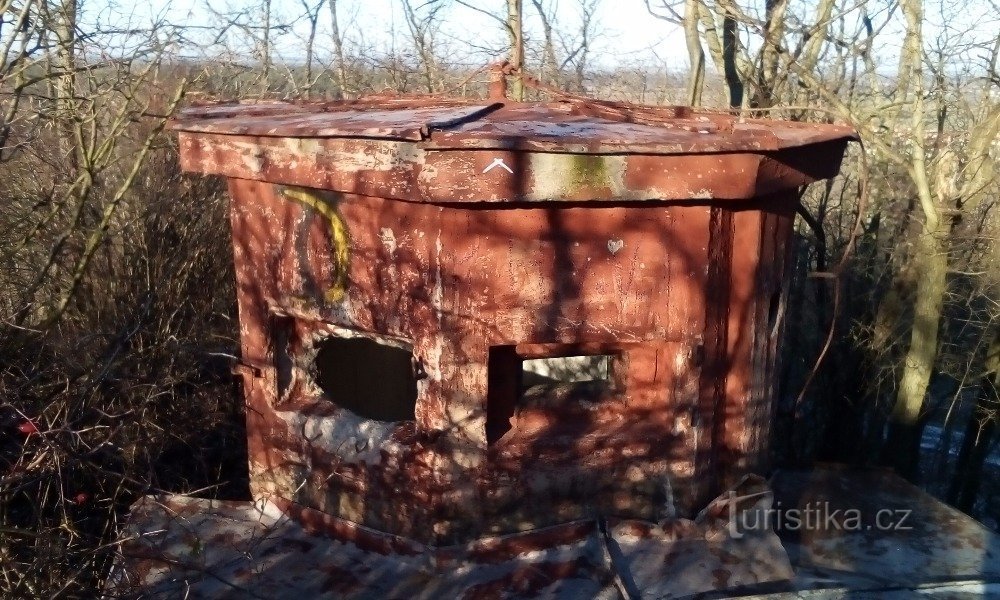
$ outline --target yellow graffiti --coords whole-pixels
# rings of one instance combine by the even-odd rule
[[[349,237],[345,223],[333,206],[312,192],[301,188],[286,188],[281,191],[285,197],[311,207],[328,220],[334,270],[332,285],[325,292],[324,296],[327,302],[338,302],[343,299],[347,288],[350,259]]]

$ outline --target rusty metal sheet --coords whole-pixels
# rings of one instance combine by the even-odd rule
[[[742,512],[756,510],[764,500],[758,498],[731,512],[727,509],[708,511],[699,520],[673,519],[660,524],[616,519],[592,519],[517,535],[487,538],[469,544],[437,547],[410,542],[311,511],[290,518],[289,507],[269,502],[225,502],[167,495],[144,497],[134,504],[125,524],[126,541],[121,547],[106,590],[112,596],[227,598],[235,596],[276,600],[325,597],[348,598],[604,598],[643,597],[674,598],[756,584],[786,582],[794,576],[776,535],[762,531],[743,535],[731,526]]]
[[[600,540],[593,532],[534,552],[495,557],[457,549],[438,557],[428,548],[418,554],[366,547],[364,543],[331,539],[322,532],[305,528],[269,502],[219,502],[179,496],[144,497],[133,506],[127,528],[130,539],[122,547],[106,591],[111,597],[174,598],[256,598],[272,600],[296,600],[304,598],[396,599],[441,598],[476,599],[486,597],[525,598],[547,597],[586,598],[618,598],[611,574],[603,562]]]
[[[708,206],[613,206],[505,209],[486,204],[470,209],[303,190],[247,180],[230,181],[244,360],[256,366],[258,374],[247,379],[249,449],[254,493],[286,498],[366,525],[424,541],[456,540],[546,526],[575,519],[596,510],[634,518],[656,519],[669,514],[692,515],[725,481],[723,470],[743,473],[764,468],[770,396],[752,374],[769,346],[747,340],[771,341],[777,330],[768,310],[782,294],[783,253],[772,248],[787,241],[795,195],[765,199],[734,211]],[[405,341],[428,374],[419,384],[414,423],[374,424],[340,408],[309,383],[313,344],[338,330]],[[495,411],[518,390],[501,391],[518,377],[517,349],[542,344],[606,349],[627,356],[628,370],[621,375],[626,392],[589,409],[575,401]],[[293,364],[288,389],[278,389],[276,364]],[[743,344],[708,343],[710,326]],[[512,418],[513,431],[490,434],[489,418],[499,423]],[[298,199],[301,193],[328,204],[325,214]],[[507,345],[514,348],[511,360],[504,364],[492,354]],[[287,340],[284,360],[274,352],[279,334]],[[728,215],[728,226],[718,227],[719,215]]]
[[[662,155],[636,154],[579,155],[560,153],[478,149],[460,151],[424,149],[408,142],[380,140],[275,138],[180,132],[181,166],[189,171],[409,201],[441,203],[518,202],[608,202],[664,200],[744,200],[801,186],[837,174],[847,141],[840,139],[765,154],[754,152]]]
[[[750,152],[766,152],[836,140],[857,139],[852,128],[836,125],[743,119],[732,115],[671,107],[636,106],[594,101],[593,106],[583,102],[466,104],[438,99],[408,100],[365,99],[342,103],[284,104],[273,103],[192,108],[182,111],[171,126],[177,131],[291,138],[349,137],[424,141],[427,149],[497,149],[584,154],[602,154],[627,152],[651,154],[684,154]]]
[[[288,503],[215,501],[172,495],[143,497],[133,506],[124,526],[124,540],[105,589],[110,596],[297,599],[306,597],[375,598],[588,597],[723,598],[735,596],[764,600],[933,597],[955,599],[994,597],[1000,588],[999,536],[888,472],[825,467],[810,471],[780,472],[768,483],[750,476],[712,501],[694,520],[675,518],[652,522],[603,518],[452,546],[430,546],[393,536]],[[877,525],[887,512],[906,511],[908,528],[889,531]],[[848,527],[852,510],[861,515],[857,525]],[[791,509],[812,513],[798,512],[800,521],[788,521]]]
[[[488,105],[410,107],[405,105],[364,104],[320,105],[285,104],[270,103],[249,105],[224,105],[215,109],[209,107],[183,111],[172,127],[179,131],[272,137],[346,137],[419,141],[427,138],[431,130],[455,125],[487,113],[499,105]]]
[[[866,589],[846,586],[748,595],[740,595],[741,600],[911,600],[915,598],[926,598],[944,600],[980,600],[1000,597],[1000,583],[985,581],[965,581],[913,586],[900,585],[892,588],[874,585]],[[709,594],[701,597],[706,598],[724,598],[728,596]]]
[[[615,120],[628,118],[627,114],[597,116],[560,111],[547,105],[510,105],[477,119],[435,133],[426,144],[427,148],[446,149],[513,149],[527,151],[585,154],[636,153],[645,154],[682,154],[764,152],[840,139],[853,139],[856,134],[847,126],[740,119],[731,115],[693,111],[674,117],[671,106],[660,110],[648,109],[661,117],[655,121]]]
[[[795,563],[800,587],[821,587],[833,581],[859,588],[926,587],[930,589],[945,582],[978,581],[1000,581],[1000,536],[965,514],[941,502],[888,470],[875,469],[867,470],[829,467],[806,471],[779,471],[771,480],[776,502],[786,518],[794,509],[803,521],[802,525],[792,528],[785,519],[778,531]]]
[[[773,496],[762,477],[747,477],[703,509],[694,521],[678,520],[664,522],[657,526],[645,526],[635,523],[622,523],[609,528],[609,537],[619,557],[618,571],[627,574],[643,598],[687,598],[713,592],[723,595],[729,590],[744,590],[765,584],[781,585],[792,580],[795,574],[777,534],[767,529],[744,529],[739,526],[751,514],[771,510],[774,505]]]

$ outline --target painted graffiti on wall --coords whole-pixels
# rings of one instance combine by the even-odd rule
[[[324,218],[328,223],[331,248],[331,254],[333,269],[333,278],[331,283],[324,293],[324,299],[330,303],[336,303],[342,301],[345,297],[349,281],[348,272],[350,261],[350,240],[347,226],[337,210],[334,203],[324,198],[313,190],[296,187],[283,187],[280,191],[281,196],[299,203],[310,208]]]

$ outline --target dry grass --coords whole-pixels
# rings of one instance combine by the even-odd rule
[[[169,145],[154,153],[116,222],[115,230],[59,324],[42,332],[7,321],[0,325],[0,592],[0,597],[94,596],[115,549],[117,526],[128,507],[139,495],[162,489],[228,498],[248,498],[241,401],[228,367],[237,347],[231,251],[226,207],[218,181],[190,180],[179,174],[173,149]]]

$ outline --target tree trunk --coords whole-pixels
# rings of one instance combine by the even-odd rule
[[[554,36],[552,22],[549,15],[545,12],[545,8],[541,0],[531,0],[534,6],[541,22],[543,35],[543,48],[542,80],[552,84],[556,84],[557,65],[554,41]]]
[[[687,101],[690,106],[697,107],[701,106],[705,74],[705,56],[701,44],[698,26],[699,20],[699,0],[686,0],[684,14],[684,30],[690,66],[689,80],[687,94]]]
[[[264,16],[263,33],[261,53],[262,67],[262,76],[260,88],[260,92],[262,96],[268,92],[271,63],[270,49],[271,19],[271,0],[264,0]]]
[[[946,481],[950,464],[952,440],[954,439],[954,435],[956,420],[950,410],[949,413],[943,424],[942,431],[937,450],[936,463],[933,468],[932,475],[935,481]]]
[[[343,46],[343,41],[339,27],[337,11],[337,0],[329,0],[329,6],[331,17],[331,28],[332,40],[334,48],[335,69],[335,73],[337,89],[337,99],[343,99],[346,95],[346,86],[347,82],[346,67]]]
[[[931,230],[925,229],[918,238],[913,259],[916,274],[913,323],[910,332],[909,347],[904,359],[896,399],[890,419],[890,432],[886,448],[888,461],[902,475],[912,481],[916,481],[922,428],[921,414],[938,352],[938,337],[947,282],[948,259],[939,226]]]
[[[81,164],[80,153],[80,142],[77,138],[75,125],[77,80],[76,73],[76,30],[78,10],[77,0],[63,0],[59,6],[54,22],[53,32],[56,39],[56,69],[58,74],[53,80],[59,115],[60,141],[63,153],[67,158],[71,167],[69,175],[71,179],[76,177]]]
[[[523,75],[524,57],[522,11],[522,0],[507,0],[507,28],[511,47],[509,60],[513,73],[511,84],[511,90],[512,100],[523,101],[524,97]]]
[[[947,229],[931,189],[925,146],[925,113],[921,50],[922,4],[919,0],[905,0],[900,4],[907,24],[903,50],[900,57],[899,90],[904,101],[912,95],[912,147],[908,170],[915,187],[923,218],[923,227],[916,241],[912,260],[915,277],[915,296],[913,302],[913,317],[909,332],[908,348],[903,360],[896,398],[890,418],[890,432],[886,450],[891,463],[905,478],[915,481],[918,473],[923,408],[938,353],[938,338],[947,283],[948,258],[947,251]]]
[[[303,96],[308,100],[313,83],[312,72],[315,39],[317,31],[319,12],[322,7],[322,0],[316,5],[315,9],[311,9],[307,2],[303,0],[303,7],[306,12],[306,16],[309,23],[309,31],[306,44],[305,67],[305,80],[303,90]]]
[[[724,73],[729,93],[729,103],[731,108],[736,109],[742,107],[744,92],[744,87],[737,68],[739,46],[736,20],[728,8],[723,18],[722,50],[724,63]]]
[[[757,85],[753,102],[755,108],[763,108],[770,107],[773,103],[775,87],[778,76],[778,66],[779,48],[784,32],[784,24],[787,5],[786,0],[766,0],[765,5],[765,19],[763,47],[761,51],[761,67],[758,72]]]

